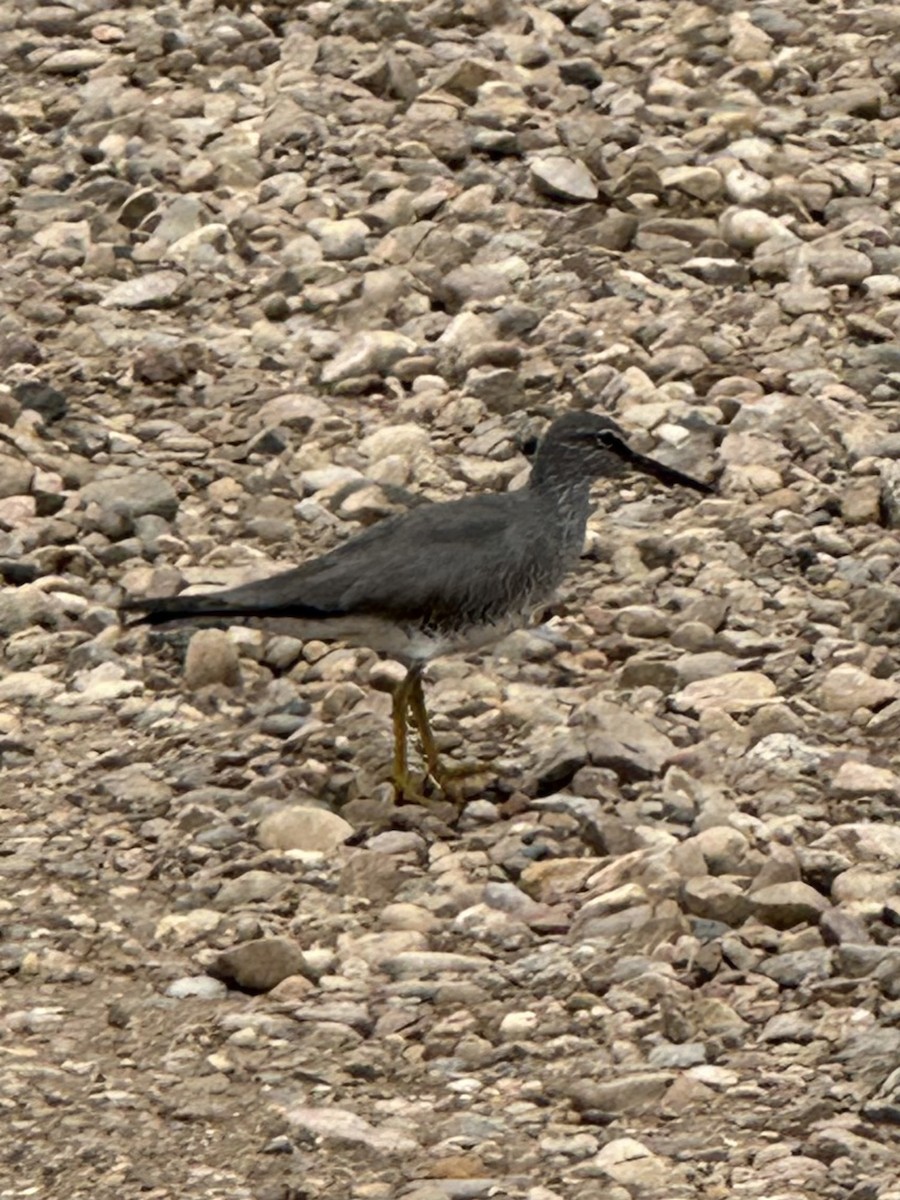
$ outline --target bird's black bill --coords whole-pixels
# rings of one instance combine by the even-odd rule
[[[610,431],[604,431],[599,437],[605,446],[633,468],[651,476],[667,486],[684,486],[704,494],[712,494],[716,491],[712,485],[696,479],[657,461],[634,450],[622,439]]]

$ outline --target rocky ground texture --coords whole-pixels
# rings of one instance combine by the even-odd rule
[[[898,1200],[900,1192],[900,544],[900,10],[895,3],[620,0],[337,0],[149,5],[8,0],[0,12],[0,632],[0,1113],[0,1196],[106,1200],[479,1200]],[[513,635],[490,657],[435,662],[429,692],[441,746],[486,771],[461,785],[464,804],[393,808],[388,796],[390,670],[368,653],[243,630],[155,633],[119,625],[120,597],[234,580],[295,563],[409,503],[519,485],[547,415],[577,405],[614,413],[640,448],[720,486],[713,499],[662,491],[646,480],[599,494],[584,560],[541,629]]]

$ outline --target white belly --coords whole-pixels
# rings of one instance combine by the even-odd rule
[[[500,621],[473,627],[461,633],[429,633],[416,626],[404,627],[377,617],[349,616],[318,621],[289,618],[251,618],[239,622],[271,633],[294,637],[304,641],[317,640],[369,647],[384,656],[409,665],[423,664],[434,658],[453,652],[469,652],[491,645],[529,622],[528,618],[518,614],[511,614]]]

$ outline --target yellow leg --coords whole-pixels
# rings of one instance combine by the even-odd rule
[[[407,742],[407,710],[410,703],[410,694],[412,671],[405,678],[394,690],[392,705],[392,719],[394,735],[393,782],[396,798],[399,802],[411,790],[408,765]]]
[[[409,709],[418,733],[425,758],[427,774],[435,778],[440,766],[439,757],[426,707],[420,670],[413,670],[408,677],[410,684],[408,699]]]
[[[426,774],[438,787],[448,797],[448,784],[452,781],[485,774],[485,769],[477,764],[457,764],[451,767],[442,766],[427,711],[420,673],[418,670],[406,677],[410,683],[408,698],[409,708],[421,742],[426,764]]]

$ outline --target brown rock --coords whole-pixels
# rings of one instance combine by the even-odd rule
[[[228,686],[237,686],[242,682],[237,649],[224,630],[202,629],[193,634],[189,643],[184,666],[184,684],[191,691],[210,685],[221,684]]]
[[[333,850],[342,843],[353,833],[353,826],[335,813],[308,805],[294,805],[270,814],[259,825],[257,836],[260,845],[266,849],[295,850],[326,852]]]
[[[294,942],[282,937],[270,937],[251,940],[221,953],[216,959],[210,972],[214,977],[247,991],[267,992],[287,978],[297,975],[309,976],[310,972],[300,949]]]
[[[753,914],[762,922],[777,929],[788,929],[800,924],[817,924],[822,914],[830,908],[828,900],[809,885],[799,881],[772,884],[754,891],[749,898]]]

